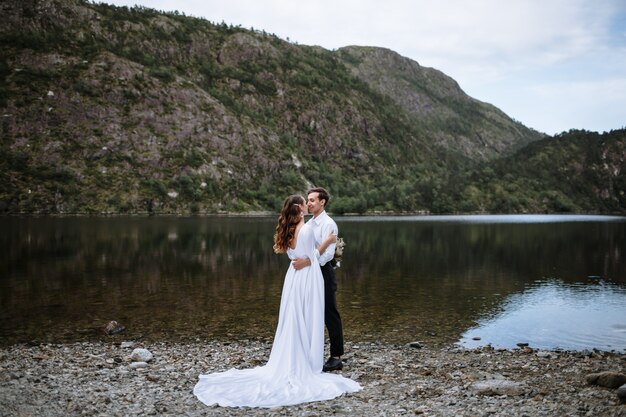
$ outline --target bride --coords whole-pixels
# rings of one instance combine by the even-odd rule
[[[278,324],[268,363],[264,366],[240,370],[236,369],[200,376],[193,392],[205,405],[264,407],[275,407],[331,399],[346,393],[359,391],[362,387],[356,382],[337,374],[323,373],[324,347],[324,287],[322,273],[315,254],[315,241],[312,228],[304,222],[304,216],[307,212],[306,200],[301,195],[292,195],[285,200],[278,221],[274,238],[274,252],[287,253],[290,259],[309,257],[312,265],[296,271],[290,264],[285,277],[281,299]],[[317,250],[321,253],[332,243],[336,241],[336,235],[331,234]]]

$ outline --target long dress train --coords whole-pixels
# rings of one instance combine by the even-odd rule
[[[255,407],[272,407],[332,399],[345,393],[359,391],[362,387],[356,382],[337,374],[323,373],[324,349],[324,287],[322,273],[314,255],[315,243],[312,228],[305,223],[299,231],[296,248],[287,250],[290,259],[309,257],[312,265],[298,271],[290,264],[285,277],[281,299],[278,324],[270,356],[266,365],[249,369],[232,369],[222,372],[199,376],[199,380],[193,391],[200,401],[208,405],[216,404],[232,407],[244,406]]]

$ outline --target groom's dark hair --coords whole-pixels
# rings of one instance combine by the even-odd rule
[[[330,196],[328,192],[328,191],[321,187],[315,187],[317,188],[312,188],[307,191],[307,196],[312,193],[318,192],[318,198],[321,200],[325,200],[325,202],[324,206],[325,208],[328,204],[330,200]]]

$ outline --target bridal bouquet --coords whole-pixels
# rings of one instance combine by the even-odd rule
[[[337,268],[341,266],[341,262],[343,255],[343,251],[345,246],[345,242],[343,238],[337,238],[337,239],[334,257],[331,261],[331,265],[335,268]]]

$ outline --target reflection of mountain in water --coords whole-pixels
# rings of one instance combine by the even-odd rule
[[[533,347],[547,349],[585,350],[595,348],[609,351],[614,350],[619,351],[626,350],[626,288],[616,285],[607,283],[568,285],[560,281],[552,280],[547,282],[539,283],[520,294],[510,295],[502,305],[499,313],[479,321],[478,326],[470,329],[463,334],[460,344],[466,347],[475,347],[489,344],[494,347],[515,348],[517,343],[527,343]],[[481,340],[472,340],[478,336]]]
[[[40,340],[49,341],[82,339],[86,330],[114,319],[127,327],[125,336],[157,339],[189,337],[259,337],[272,339],[275,327],[283,277],[288,264],[286,256],[272,253],[272,238],[277,218],[171,217],[116,217],[112,218],[0,218],[0,342]],[[340,233],[347,241],[343,264],[338,273],[338,298],[348,340],[380,340],[396,343],[420,340],[429,344],[454,342],[487,311],[494,311],[511,294],[521,293],[546,277],[553,277],[570,286],[585,281],[592,274],[626,288],[626,222],[603,219],[571,223],[572,216],[558,216],[557,222],[540,222],[545,217],[523,217],[524,223],[511,222],[512,217],[488,216],[446,216],[438,217],[337,217]]]

